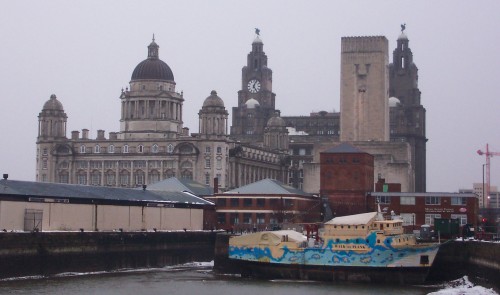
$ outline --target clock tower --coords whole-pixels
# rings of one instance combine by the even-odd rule
[[[272,91],[272,70],[267,67],[267,57],[263,50],[263,43],[259,35],[259,30],[255,29],[257,34],[252,44],[252,50],[247,57],[247,63],[242,69],[242,81],[241,90],[238,91],[238,106],[233,108],[232,124],[231,129],[231,136],[241,141],[257,143],[263,141],[264,130],[268,121],[275,112],[275,95]]]

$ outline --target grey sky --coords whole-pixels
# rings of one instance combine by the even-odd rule
[[[489,142],[491,150],[500,152],[499,119],[500,95],[496,89],[500,82],[500,16],[500,1],[259,1],[164,1],[2,1],[0,13],[0,83],[1,87],[0,130],[0,173],[9,173],[11,179],[34,180],[37,127],[37,117],[45,101],[54,93],[62,103],[68,116],[68,137],[71,130],[91,129],[91,137],[95,138],[97,129],[119,131],[120,105],[119,97],[121,89],[127,86],[135,66],[147,57],[147,47],[154,33],[160,48],[160,58],[172,68],[178,91],[184,91],[184,125],[194,132],[198,130],[198,112],[206,98],[214,88],[223,100],[228,111],[237,104],[237,92],[241,87],[241,69],[251,48],[255,27],[260,28],[265,51],[269,58],[268,65],[273,71],[273,90],[276,94],[276,106],[283,115],[307,115],[312,111],[339,110],[340,39],[344,36],[384,35],[390,40],[390,60],[402,22],[407,24],[406,32],[419,70],[419,87],[422,93],[422,103],[427,110],[427,191],[456,191],[460,188],[471,188],[473,182],[482,182],[482,165],[486,159],[475,153]],[[492,185],[500,185],[500,157],[493,157],[491,171]]]

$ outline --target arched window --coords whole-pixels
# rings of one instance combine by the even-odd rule
[[[114,153],[115,152],[115,148],[114,145],[109,145],[108,148],[108,153]]]
[[[169,153],[173,153],[174,147],[172,144],[169,144],[167,147],[167,152]]]
[[[128,145],[124,145],[123,148],[123,153],[129,153],[129,146]]]
[[[95,145],[94,149],[94,153],[100,153],[100,146],[99,145]]]
[[[221,147],[217,147],[217,154],[221,154],[222,152],[222,148]]]
[[[85,153],[86,152],[86,148],[85,145],[81,145],[80,148],[80,153]]]
[[[143,153],[144,149],[144,146],[143,145],[139,145],[137,148],[137,152],[142,153]]]
[[[154,144],[152,147],[152,152],[154,153],[158,153],[159,149],[159,148],[157,144]]]

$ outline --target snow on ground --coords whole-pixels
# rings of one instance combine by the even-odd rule
[[[430,293],[427,295],[495,295],[493,294],[499,295],[493,289],[489,289],[479,286],[475,285],[471,282],[469,280],[467,276],[462,277],[462,278],[449,282],[445,284],[443,289],[435,292]]]

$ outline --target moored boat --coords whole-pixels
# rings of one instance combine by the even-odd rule
[[[229,239],[229,248],[228,255],[231,263],[239,269],[242,275],[263,278],[360,281],[410,283],[423,283],[439,249],[439,243],[418,243],[415,234],[405,234],[402,225],[402,220],[397,218],[385,219],[380,212],[365,213],[334,218],[324,224],[323,233],[308,237],[300,233],[292,230],[266,231],[238,236],[234,236]]]

